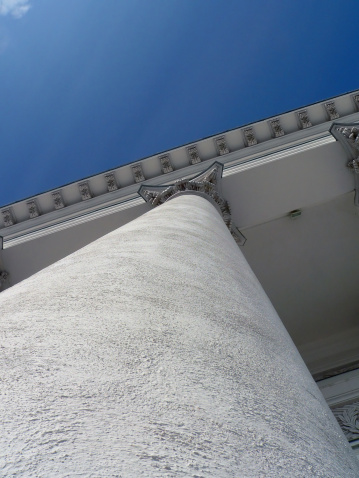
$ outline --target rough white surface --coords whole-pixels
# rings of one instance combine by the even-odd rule
[[[201,197],[187,195],[172,200],[129,224],[82,249],[1,294],[1,399],[0,474],[5,477],[254,477],[314,477],[353,478],[359,476],[359,466],[326,404],[270,303],[214,207]]]

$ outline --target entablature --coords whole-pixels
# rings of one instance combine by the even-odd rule
[[[56,227],[70,227],[76,223],[111,213],[115,210],[130,207],[142,201],[138,193],[138,186],[145,181],[153,186],[166,184],[192,177],[205,169],[209,161],[215,161],[218,157],[224,166],[223,178],[299,152],[310,150],[336,140],[328,133],[334,117],[338,117],[347,123],[359,121],[359,90],[354,92],[296,110],[216,135],[93,176],[3,207],[0,216],[0,233],[4,238],[4,248],[30,237],[35,233],[49,234]]]

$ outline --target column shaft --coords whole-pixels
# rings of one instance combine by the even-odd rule
[[[0,457],[5,461],[4,476],[41,476],[150,477],[163,476],[285,478],[322,477],[347,478],[359,476],[359,466],[323,398],[271,304],[216,209],[206,199],[193,195],[178,196],[125,226],[109,234],[2,293],[0,297],[1,326],[4,339],[1,357],[3,431],[0,435]]]

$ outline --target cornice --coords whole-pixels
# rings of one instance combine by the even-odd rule
[[[18,232],[8,236],[3,236],[3,248],[6,249],[28,241],[72,227],[81,224],[133,207],[138,206],[143,204],[143,199],[136,194],[136,196],[124,200],[115,204],[105,206],[99,209],[94,209],[90,211],[86,211],[80,215],[73,214],[72,217],[66,217],[61,221],[57,219],[27,229],[21,228]]]
[[[334,99],[296,110],[192,143],[91,177],[3,207],[0,217],[0,233],[4,238],[4,248],[39,234],[45,234],[111,213],[116,210],[140,204],[142,200],[138,195],[138,186],[144,182],[152,186],[160,186],[192,177],[205,169],[207,165],[219,158],[224,167],[223,178],[250,168],[335,141],[329,132],[332,122],[327,120],[336,113],[341,117],[334,122],[353,123],[359,121],[359,91],[333,98]],[[6,217],[8,226],[4,227]]]

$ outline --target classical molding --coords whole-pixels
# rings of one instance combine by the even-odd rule
[[[187,153],[189,160],[190,164],[194,165],[202,161],[200,157],[196,146],[192,146],[185,148],[187,149]]]
[[[138,183],[144,181],[145,179],[142,168],[141,164],[136,164],[132,166],[131,167],[132,171],[135,182]]]
[[[349,441],[359,439],[359,401],[354,403],[332,409],[333,413],[337,420],[342,430]]]
[[[242,130],[245,141],[246,146],[253,146],[257,144],[258,142],[255,135],[253,127],[249,127]]]
[[[105,174],[105,176],[104,177],[107,185],[107,189],[109,193],[110,192],[117,190],[118,188],[115,178],[114,173],[112,172],[111,173]]]
[[[95,209],[74,217],[62,218],[62,221],[50,221],[45,224],[39,225],[35,228],[29,229],[24,233],[23,232],[11,235],[4,242],[4,249],[16,246],[20,244],[68,229],[118,212],[124,210],[143,205],[143,201],[142,197],[138,197],[136,192],[136,196],[121,202],[114,201],[115,204],[107,205],[99,209]],[[45,216],[39,216],[42,218]]]
[[[313,379],[317,382],[319,382],[323,380],[333,379],[333,377],[336,377],[341,376],[346,373],[351,372],[355,370],[359,370],[359,361],[354,361],[354,362],[344,365],[340,366],[321,372],[319,372],[313,375]]]
[[[256,167],[271,158],[279,156],[281,151],[289,151],[296,147],[306,149],[308,143],[321,145],[323,141],[330,141],[326,137],[328,130],[328,115],[324,113],[324,102],[307,106],[301,110],[289,112],[277,117],[284,131],[291,133],[275,138],[268,124],[268,119],[261,120],[245,127],[237,128],[225,133],[201,139],[194,143],[148,157],[131,164],[121,165],[113,171],[119,188],[109,193],[104,177],[107,173],[103,172],[87,179],[62,186],[60,195],[66,199],[65,204],[60,198],[55,202],[57,188],[37,195],[36,199],[41,215],[30,220],[28,214],[23,214],[28,198],[2,207],[3,211],[11,207],[13,219],[0,224],[0,229],[3,229],[4,236],[13,236],[13,232],[31,232],[34,226],[52,222],[54,213],[59,221],[72,215],[74,211],[88,212],[95,206],[108,204],[114,199],[131,194],[139,188],[137,184],[146,180],[142,167],[153,184],[163,184],[163,172],[171,172],[171,181],[196,174],[202,162],[215,160],[221,155],[226,168],[225,175],[230,175],[252,167]],[[359,90],[335,98],[335,102],[347,123],[359,121],[359,109],[358,104]],[[316,118],[316,124],[309,129],[302,126],[298,118],[298,111],[308,111],[308,117]],[[91,194],[74,194],[74,189],[79,189],[79,183],[88,182],[89,191],[96,186],[96,198]],[[170,156],[173,151],[173,158],[164,171],[158,156]],[[226,144],[231,137],[231,148]],[[296,131],[291,130],[296,123]],[[325,103],[331,103],[332,99]],[[244,139],[239,138],[243,135]]]
[[[277,118],[275,119],[269,120],[269,124],[273,133],[274,137],[277,138],[283,136],[285,134],[280,122],[281,121]]]
[[[56,210],[64,208],[65,206],[62,195],[61,191],[56,191],[52,193],[52,196],[55,209]]]
[[[312,124],[309,118],[307,110],[302,110],[297,112],[298,119],[300,124],[301,128],[304,129],[308,128],[312,126]]]
[[[40,214],[40,212],[37,203],[35,199],[31,200],[26,202],[29,214],[29,217],[30,219],[38,217]]]
[[[82,201],[84,201],[92,198],[92,195],[90,189],[89,182],[87,181],[83,182],[78,184],[79,190],[81,197]]]
[[[4,227],[8,227],[14,225],[15,223],[16,222],[12,211],[11,208],[6,208],[1,211],[2,213],[4,225]]]
[[[218,155],[221,156],[229,153],[230,151],[225,138],[224,136],[221,136],[214,139],[217,150]]]
[[[339,118],[339,114],[337,111],[334,101],[332,101],[324,103],[324,107],[328,115],[329,119],[330,120],[334,120],[338,118]]]
[[[160,159],[162,173],[166,174],[172,172],[173,170],[173,168],[171,163],[169,154],[167,154],[165,155],[159,156],[159,161]]]
[[[197,194],[205,197],[215,204],[228,228],[236,242],[240,245],[244,245],[246,239],[232,222],[231,211],[229,203],[220,193],[221,187],[221,181],[223,169],[223,164],[215,161],[208,169],[191,179],[182,179],[177,181],[171,185],[158,186],[142,185],[138,191],[145,201],[155,207],[163,204],[177,195],[188,193]]]

